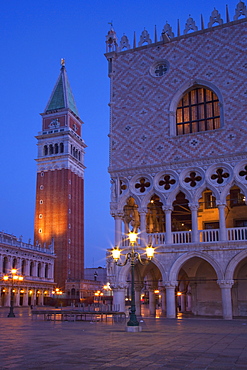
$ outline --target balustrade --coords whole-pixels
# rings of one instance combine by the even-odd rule
[[[199,243],[212,243],[220,241],[220,229],[209,229],[207,230],[199,230]],[[227,241],[242,241],[247,240],[247,227],[239,227],[237,228],[230,228],[226,229],[227,231]],[[192,243],[192,231],[177,231],[172,233],[172,244],[185,244]],[[166,232],[162,233],[147,233],[147,243],[154,245],[152,246],[165,245],[166,243]],[[129,241],[124,236],[122,239],[122,247],[129,247]],[[140,245],[140,239],[137,244]]]

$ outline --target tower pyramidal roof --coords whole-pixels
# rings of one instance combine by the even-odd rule
[[[65,108],[69,108],[75,115],[79,117],[79,115],[78,111],[72,91],[70,85],[65,67],[65,62],[63,58],[61,61],[62,68],[61,66],[60,74],[51,95],[49,100],[45,109],[45,113],[49,113],[51,111],[57,110]]]

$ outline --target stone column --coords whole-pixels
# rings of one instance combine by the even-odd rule
[[[115,246],[120,246],[122,243],[122,216],[121,214],[117,214],[114,216],[115,224]]]
[[[192,219],[192,242],[198,242],[199,238],[198,231],[198,213],[197,215],[198,208],[198,204],[193,204],[189,203],[189,207],[191,211]]]
[[[3,257],[0,253],[0,276],[3,272]]]
[[[26,260],[25,273],[26,276],[30,276],[30,263],[31,261],[30,260]]]
[[[40,277],[43,278],[45,277],[45,264],[43,261],[41,264],[41,272]]]
[[[166,292],[165,288],[160,288],[161,300],[161,316],[165,316],[164,317],[166,316]]]
[[[140,285],[135,285],[135,298],[136,314],[137,316],[141,316],[141,292],[142,286]]]
[[[146,211],[142,209],[141,208],[139,212],[140,216],[140,244],[142,247],[146,247],[147,242],[146,225]]]
[[[222,301],[222,308],[223,318],[227,320],[231,320],[232,318],[232,307],[231,290],[232,286],[234,283],[234,281],[232,280],[218,280],[217,282],[219,285],[221,289]]]
[[[170,207],[163,207],[163,209],[165,212],[166,231],[166,235],[165,233],[166,239],[166,244],[171,244],[173,243],[172,238],[172,231],[171,218],[172,208]]]
[[[152,288],[153,289],[149,289],[149,312],[150,316],[151,316],[155,317],[156,315],[156,302],[155,298],[154,289]]]
[[[217,206],[218,206],[219,214],[219,218],[220,236],[220,241],[224,241],[227,240],[226,226],[225,219],[225,204],[218,203]]]
[[[23,298],[23,306],[28,306],[28,289],[24,289]]]
[[[44,305],[44,292],[42,289],[40,292],[39,301],[39,305],[42,306]]]
[[[113,292],[113,309],[121,312],[125,312],[125,296],[126,288],[124,287],[117,286],[112,288]]]
[[[167,314],[167,318],[176,318],[176,303],[175,294],[176,282],[166,282],[165,285],[166,289],[166,293],[167,311],[166,309]]]
[[[20,288],[13,288],[15,289],[14,300],[14,305],[18,307],[20,306]]]
[[[185,293],[182,293],[180,297],[181,307],[181,312],[185,312],[186,310],[186,297]]]

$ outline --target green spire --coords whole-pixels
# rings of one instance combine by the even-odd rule
[[[69,108],[72,112],[73,111],[78,117],[79,115],[74,98],[68,79],[67,74],[64,63],[64,60],[63,60],[61,69],[60,74],[57,81],[50,98],[47,105],[45,109],[45,113],[49,113],[49,111],[52,111],[65,108]]]

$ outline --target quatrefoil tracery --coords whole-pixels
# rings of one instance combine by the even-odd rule
[[[241,177],[245,176],[245,180],[247,180],[247,164],[244,168],[244,170],[240,171],[239,174]]]
[[[224,169],[223,168],[219,168],[217,169],[215,174],[211,175],[211,179],[213,180],[217,180],[218,185],[219,184],[221,184],[225,181],[223,180],[227,178],[230,176],[228,172],[224,172]]]
[[[197,175],[195,171],[191,171],[188,178],[187,176],[184,181],[187,183],[189,183],[191,187],[195,187],[199,181],[200,182],[202,179],[203,178],[199,175]]]
[[[136,189],[139,189],[140,193],[144,193],[146,190],[146,188],[150,187],[150,183],[149,181],[145,181],[147,180],[143,177],[142,176],[139,180],[139,183],[136,183],[135,186]]]
[[[165,190],[169,190],[172,184],[173,186],[176,182],[176,180],[171,178],[171,176],[169,175],[165,175],[162,177],[163,179],[159,181],[159,186],[163,186]]]

